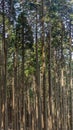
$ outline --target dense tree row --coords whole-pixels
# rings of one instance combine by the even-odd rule
[[[10,130],[8,129],[17,130],[73,130],[73,16],[72,1],[66,0],[27,0],[23,1],[17,0],[1,0],[0,3],[0,130]]]

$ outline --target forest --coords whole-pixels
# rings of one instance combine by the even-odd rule
[[[73,130],[73,0],[0,0],[0,130]]]

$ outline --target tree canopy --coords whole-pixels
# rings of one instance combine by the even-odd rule
[[[73,130],[73,1],[71,0],[0,0],[0,130],[10,130],[8,129],[17,130]]]

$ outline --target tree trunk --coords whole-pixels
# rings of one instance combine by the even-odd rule
[[[3,62],[4,60],[3,64],[4,62],[3,67],[3,82],[2,80],[3,86],[3,94],[4,92],[3,97],[3,101],[4,99],[3,104],[3,108],[2,108],[4,112],[3,111],[4,115],[3,113],[4,118],[3,122],[3,126],[5,130],[8,130],[8,122],[7,109],[7,78],[6,80],[7,76],[7,47],[5,39],[5,0],[3,0],[2,4],[3,16],[3,34],[2,32],[3,35],[2,40],[2,44],[3,48],[2,46],[3,52]]]
[[[40,83],[40,68],[38,58],[38,45],[37,32],[38,31],[37,28],[38,30],[37,25],[37,7],[36,9],[36,38],[35,36],[36,42],[36,89],[38,102],[38,129],[41,130],[42,130],[42,126],[41,117],[41,103],[40,90],[41,92]],[[36,106],[37,108],[37,105]],[[37,113],[36,112],[36,114],[37,114]]]
[[[49,118],[50,124],[49,129],[52,130],[53,125],[52,122],[53,124],[52,119],[52,94],[51,90],[52,92],[51,83],[51,22],[50,25],[49,29],[50,28],[49,30],[48,37],[49,37],[48,42],[48,82],[49,90],[48,88],[49,92]]]
[[[23,130],[26,130],[26,121],[25,114],[26,116],[25,111],[25,105],[26,97],[25,92],[25,88],[24,79],[25,81],[24,76],[24,59],[25,53],[24,55],[25,51],[24,43],[25,45],[24,40],[24,28],[22,24],[22,66],[21,70],[22,76],[22,106],[23,116],[22,114],[23,118]],[[22,17],[22,19],[23,19],[23,18]]]

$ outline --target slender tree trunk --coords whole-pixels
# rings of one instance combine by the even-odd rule
[[[71,62],[72,58],[71,48],[72,44],[71,31],[71,19],[70,21],[70,25],[69,29],[70,27],[69,34],[69,39],[70,49],[69,56],[70,54],[69,67],[69,77],[70,91],[70,106],[69,111],[70,109],[69,113],[70,117],[70,130],[72,130],[73,125],[72,124],[73,120],[72,122],[73,119],[72,118],[73,115],[72,114],[73,111],[72,110],[72,95],[73,97],[72,93],[73,89],[72,91],[72,70],[71,65],[72,67],[72,60]]]
[[[2,68],[3,64],[3,60],[2,47],[0,46],[1,47],[0,50],[0,118],[1,116],[0,121],[0,130],[1,128],[3,119],[2,116],[2,93],[3,89],[2,91],[3,85],[2,87],[3,83],[2,85],[3,82],[2,81],[3,75],[2,74],[2,70],[3,66]]]
[[[41,90],[40,85],[40,68],[38,60],[38,45],[37,32],[38,31],[37,28],[38,30],[37,25],[37,7],[36,10],[36,89],[38,101],[38,129],[41,130],[42,130],[42,126],[41,117],[41,99],[40,94]],[[36,104],[36,106],[37,106],[37,105]]]
[[[3,120],[4,124],[4,129],[7,130],[8,130],[8,123],[7,110],[7,80],[6,82],[7,74],[7,47],[5,39],[5,0],[3,0],[2,4],[3,14],[3,35],[2,39],[3,49],[3,54],[4,52],[3,56],[4,60],[3,71],[3,91],[4,95],[3,99],[4,97],[3,108],[1,109],[4,109],[4,122]]]
[[[1,116],[0,121],[0,130],[1,128],[1,122],[2,118],[1,107],[1,100],[2,96],[1,98],[1,92],[2,82],[1,78],[2,78],[1,70],[2,72],[1,67],[0,65],[0,118]]]
[[[13,130],[15,130],[15,125],[16,121],[15,120],[15,94],[14,81],[14,76],[12,79],[12,126]]]
[[[48,129],[52,130],[53,125],[52,127],[53,123],[52,125],[52,91],[51,86],[52,88],[51,83],[51,23],[49,29],[50,27],[48,35],[49,38],[48,41],[48,79],[49,93],[49,114],[50,126],[49,125],[50,128]]]
[[[43,84],[42,82],[43,88],[43,129],[46,130],[47,130],[47,113],[46,100],[46,77],[45,72],[46,68],[45,59],[45,40],[44,27],[44,0],[41,0],[41,4],[42,8],[41,6],[42,14],[41,22],[42,30],[42,78],[43,82],[42,80]]]
[[[14,81],[11,82],[14,82],[12,83],[12,91],[13,91],[13,129],[16,130],[16,107],[17,107],[17,102],[16,102],[16,88],[17,88],[17,60],[16,60],[16,52],[14,53],[14,77],[13,78]],[[14,83],[14,84],[13,84]]]
[[[25,81],[24,76],[24,59],[25,53],[24,55],[25,51],[24,43],[25,45],[24,40],[24,28],[22,24],[22,71],[21,69],[22,75],[22,103],[23,111],[22,109],[23,113],[23,116],[22,114],[23,118],[23,130],[26,130],[26,121],[25,114],[26,116],[25,111],[25,103],[26,99],[25,92],[25,88],[24,79]]]

